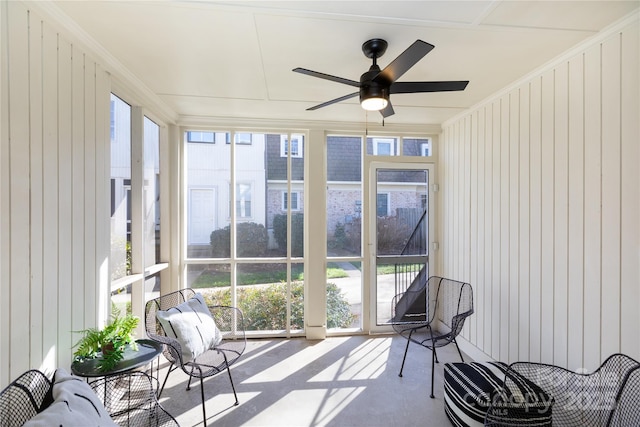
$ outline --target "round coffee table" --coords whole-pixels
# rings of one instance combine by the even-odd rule
[[[74,361],[71,366],[71,370],[74,375],[90,378],[103,377],[125,373],[148,364],[158,357],[162,351],[162,344],[146,339],[140,339],[136,341],[138,348],[138,352],[127,346],[124,352],[123,359],[119,361],[113,369],[106,371],[100,370],[98,367],[99,359],[87,359]]]

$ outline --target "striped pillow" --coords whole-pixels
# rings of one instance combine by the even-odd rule
[[[183,362],[184,364],[196,358],[207,350],[216,347],[222,340],[222,336],[201,294],[197,293],[195,296],[181,304],[164,311],[157,311],[156,316],[163,328],[167,336],[175,339],[180,343]]]

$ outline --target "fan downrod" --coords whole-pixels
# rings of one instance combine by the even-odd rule
[[[366,57],[374,60],[381,57],[385,52],[387,48],[388,44],[385,40],[376,38],[367,41],[363,43],[362,48],[363,53]]]

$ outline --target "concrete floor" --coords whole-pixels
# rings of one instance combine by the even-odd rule
[[[451,425],[444,412],[443,387],[443,364],[460,360],[454,345],[438,349],[440,364],[436,364],[435,381],[435,399],[430,399],[431,352],[415,344],[410,346],[402,379],[398,375],[406,340],[396,335],[378,336],[361,336],[333,337],[320,341],[310,341],[303,338],[249,340],[245,353],[231,369],[240,404],[235,406],[229,378],[226,371],[204,381],[208,425],[219,426],[301,427],[305,426],[358,427],[416,426],[447,427]],[[190,391],[185,390],[188,378],[181,370],[176,370],[170,376],[159,402],[175,417],[182,427],[203,425],[199,383],[193,383]],[[160,380],[164,379],[168,365],[162,357]]]

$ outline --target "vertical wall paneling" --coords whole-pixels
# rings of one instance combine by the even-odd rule
[[[464,154],[464,164],[462,181],[464,190],[463,192],[461,208],[464,215],[463,239],[464,243],[464,247],[462,259],[463,265],[462,277],[465,282],[470,282],[470,257],[471,247],[470,232],[471,224],[470,207],[469,202],[471,198],[470,182],[471,170],[471,156],[470,141],[471,117],[466,117],[464,123],[464,134],[463,138]],[[465,336],[469,337],[472,329],[471,325],[465,322]]]
[[[58,55],[57,59],[58,71],[58,171],[58,230],[59,236],[66,236],[58,239],[58,299],[59,315],[57,344],[58,348],[58,360],[66,366],[71,362],[68,356],[68,349],[72,347],[72,324],[71,319],[72,309],[71,305],[72,297],[71,280],[72,272],[72,225],[71,221],[72,217],[72,183],[71,178],[72,166],[71,159],[72,117],[71,90],[72,86],[71,61],[71,44],[58,36]]]
[[[486,330],[485,341],[490,354],[493,356],[495,351],[494,342],[501,338],[495,334],[494,317],[496,313],[493,309],[493,296],[496,280],[494,276],[494,270],[493,245],[495,237],[492,230],[493,224],[493,200],[494,196],[493,187],[494,176],[493,131],[493,104],[488,104],[485,109],[485,187],[486,185],[484,212],[484,227],[486,231],[484,249],[486,253],[485,257],[485,261],[487,265],[485,272],[485,287],[484,299],[487,310],[487,315],[485,319],[485,326]]]
[[[602,119],[601,136],[602,176],[601,180],[602,194],[602,262],[601,280],[602,304],[607,310],[602,310],[602,318],[601,361],[611,354],[620,351],[620,259],[621,212],[620,175],[621,166],[620,149],[620,120],[621,116],[620,105],[621,94],[620,65],[620,35],[610,38],[602,43]]]
[[[553,192],[554,198],[553,205],[554,209],[553,216],[553,252],[554,256],[553,287],[553,363],[562,366],[567,366],[568,338],[569,332],[567,328],[568,294],[567,290],[568,276],[567,272],[568,266],[568,172],[569,168],[568,149],[568,66],[567,62],[563,62],[555,69],[554,90],[554,151]]]
[[[43,122],[42,107],[43,88],[42,83],[43,77],[42,50],[42,20],[32,11],[29,15],[29,82],[30,86],[29,101],[30,139],[30,224],[31,289],[30,296],[30,366],[39,366],[43,358],[43,339],[41,326],[44,320],[43,315],[44,293],[43,286],[44,278],[43,261],[44,257],[43,244],[43,223],[44,219],[43,194],[43,135],[41,130]]]
[[[530,221],[530,165],[529,161],[531,149],[530,138],[530,95],[531,87],[529,83],[520,88],[519,141],[519,236],[520,243],[519,252],[519,325],[518,333],[519,339],[519,360],[528,360],[529,356],[530,340],[530,263],[530,238],[531,234]]]
[[[486,280],[486,260],[485,243],[486,239],[485,232],[485,204],[486,200],[485,193],[485,173],[486,169],[484,164],[485,160],[485,108],[480,108],[477,112],[477,142],[478,146],[477,151],[478,157],[477,162],[478,166],[477,181],[478,202],[477,217],[477,231],[478,237],[476,251],[478,260],[477,265],[477,291],[475,295],[477,311],[475,315],[478,323],[478,344],[480,349],[487,349],[487,343],[485,337],[490,334],[485,334],[486,326],[490,324],[486,320],[489,314],[489,311],[485,302],[486,288],[490,282]]]
[[[542,155],[541,126],[542,98],[541,100],[542,78],[538,77],[531,81],[530,94],[530,125],[529,129],[530,135],[530,156],[529,160],[530,180],[530,226],[530,259],[529,268],[530,276],[529,303],[530,307],[529,318],[530,329],[529,334],[530,338],[529,361],[540,362],[541,352],[541,272],[543,268],[542,261],[542,237],[541,216],[542,192],[541,188],[542,176]]]
[[[85,99],[84,106],[85,110],[84,133],[84,163],[85,189],[84,194],[85,230],[97,230],[96,191],[96,178],[95,174],[97,159],[96,147],[97,143],[96,122],[96,77],[97,73],[96,64],[85,62],[84,95]],[[97,241],[95,233],[87,233],[84,239],[85,245],[84,261],[85,277],[85,295],[84,310],[90,316],[85,316],[85,328],[97,326],[97,311],[98,307],[97,298],[98,293],[96,283],[98,278],[97,273],[96,249]]]
[[[509,242],[510,231],[509,227],[510,223],[509,218],[509,199],[510,171],[509,167],[510,149],[509,138],[510,134],[509,130],[510,100],[508,94],[501,97],[500,102],[500,217],[500,257],[501,261],[500,266],[500,297],[499,301],[500,313],[500,360],[508,360],[509,356],[509,307],[510,299],[509,276],[510,263],[508,262],[510,249]]]
[[[96,325],[99,300],[105,308],[108,304],[109,206],[109,76],[69,40],[59,34],[48,20],[22,2],[1,2],[0,44],[2,48],[2,144],[0,148],[0,231],[2,235],[0,246],[1,317],[0,330],[0,389],[25,370],[35,368],[51,374],[55,368],[71,364],[75,330]]]
[[[508,118],[509,128],[509,133],[507,138],[509,151],[508,167],[509,171],[508,189],[509,199],[509,220],[508,225],[509,229],[508,242],[509,248],[507,262],[509,269],[508,273],[509,303],[508,302],[509,312],[507,323],[509,341],[507,362],[512,362],[518,360],[519,346],[519,248],[519,182],[520,131],[519,122],[520,90],[515,90],[509,94],[509,114]]]
[[[584,340],[584,200],[585,189],[584,146],[584,55],[580,54],[569,61],[568,78],[569,85],[568,102],[568,196],[568,215],[570,219],[567,232],[568,236],[568,303],[567,310],[569,335],[567,339],[567,348],[572,349],[582,349]],[[567,365],[569,369],[575,370],[584,366],[583,351],[569,351]]]
[[[478,112],[476,111],[469,116],[470,126],[470,195],[469,199],[470,203],[469,209],[470,215],[470,272],[469,281],[473,289],[475,314],[469,318],[471,327],[470,342],[479,347],[479,317],[478,313],[481,313],[478,306],[479,302],[478,298],[481,281],[478,276],[478,260],[480,256],[478,249],[479,241],[478,236],[479,232],[478,227],[478,207],[479,203],[478,192],[479,192],[478,183],[479,179],[478,174]]]
[[[638,249],[640,232],[640,167],[640,147],[638,143],[640,132],[640,108],[638,100],[640,96],[639,76],[640,72],[640,32],[638,26],[622,33],[621,48],[621,200],[621,236],[620,315],[621,323],[620,327],[621,351],[627,354],[640,354],[640,312],[638,308],[640,304],[640,266]]]
[[[554,325],[554,192],[555,177],[554,173],[555,151],[554,128],[554,103],[555,71],[551,70],[543,74],[541,84],[540,160],[541,169],[540,204],[541,248],[540,261],[540,316],[541,326],[540,341],[541,361],[545,363],[553,363],[553,346],[555,330]]]
[[[491,180],[492,201],[490,231],[491,238],[492,284],[491,300],[492,312],[492,354],[496,359],[500,359],[501,319],[501,308],[500,303],[502,287],[501,284],[501,230],[502,226],[501,209],[501,196],[500,192],[501,186],[501,110],[501,100],[497,99],[492,104],[492,121],[490,124],[492,131],[492,147],[490,154],[492,157]]]
[[[450,153],[441,159],[441,168],[457,171],[469,164],[470,194],[466,203],[445,204],[441,219],[446,230],[463,230],[469,220],[469,276],[476,291],[476,312],[467,333],[469,340],[487,355],[504,361],[527,360],[551,363],[572,369],[594,369],[613,352],[622,352],[640,359],[640,312],[637,308],[640,301],[640,167],[640,34],[638,17],[631,17],[555,62],[443,126],[443,151]],[[443,275],[460,271],[459,261],[448,258],[443,266]],[[446,191],[464,193],[457,180],[457,186],[445,185]],[[461,149],[468,139],[470,150]],[[466,245],[454,240],[448,245]],[[468,209],[468,217],[459,209]],[[446,194],[456,199],[460,195]]]
[[[25,292],[25,285],[30,283],[29,260],[29,197],[29,157],[29,79],[24,70],[28,68],[28,56],[23,54],[8,61],[10,126],[9,131],[9,166],[10,170],[9,195],[10,248],[11,255],[9,264],[10,286],[9,294],[2,297],[9,299],[11,312],[10,329],[10,371],[12,376],[29,368],[29,358],[24,347],[25,337],[29,335],[29,299]],[[10,10],[20,9],[20,19],[9,20],[8,27],[9,52],[28,52],[28,15],[21,5],[9,4]],[[24,230],[23,236],[13,236],[13,230]]]
[[[43,27],[43,90],[42,110],[43,114],[43,174],[44,178],[43,193],[43,208],[45,213],[43,224],[43,269],[46,273],[43,282],[43,300],[46,302],[43,307],[43,348],[44,364],[46,369],[55,369],[57,362],[58,348],[57,344],[58,328],[58,241],[59,237],[58,228],[58,144],[57,111],[58,106],[57,91],[58,76],[57,57],[57,35],[46,23]]]
[[[585,150],[584,154],[585,162],[584,237],[585,256],[584,261],[585,276],[584,281],[584,336],[585,356],[584,363],[586,368],[592,369],[600,363],[601,333],[601,317],[602,313],[601,296],[601,196],[602,153],[601,148],[601,45],[599,44],[585,51],[585,91],[584,95],[585,121]]]
[[[6,221],[9,203],[8,198],[9,169],[8,154],[8,96],[1,96],[0,101],[0,254],[9,253],[9,227]],[[9,348],[9,298],[0,298],[0,384],[6,384],[9,379],[9,359],[5,350]],[[7,2],[0,2],[0,93],[9,94],[9,89],[6,70],[8,66],[7,56],[6,35],[2,29],[7,27]],[[9,295],[8,257],[0,256],[0,295]]]
[[[85,229],[84,212],[85,175],[84,171],[85,93],[85,56],[77,47],[72,46],[72,123],[71,172],[72,221],[71,256],[73,264],[71,283],[71,330],[78,331],[85,328],[84,317],[84,276],[85,272],[84,259],[85,246],[84,241]],[[73,336],[74,344],[80,336]]]

